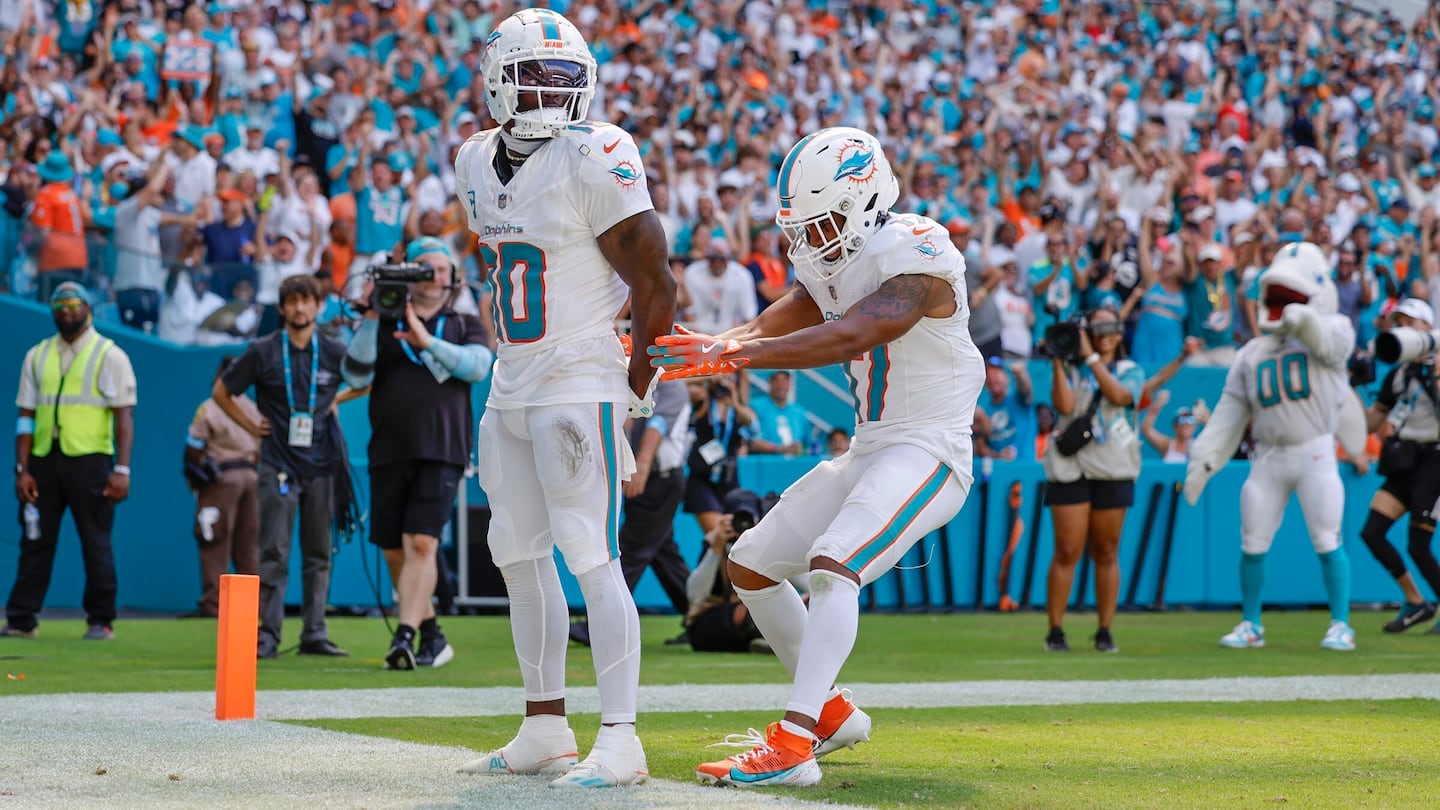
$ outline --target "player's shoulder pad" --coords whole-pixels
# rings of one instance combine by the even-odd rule
[[[643,185],[645,171],[638,147],[630,133],[610,123],[586,121],[568,126],[563,136],[578,162],[580,178],[589,183],[604,181],[626,189]]]
[[[870,239],[866,250],[878,263],[882,276],[887,277],[904,274],[919,274],[932,275],[954,281],[964,277],[964,258],[950,241],[947,230],[935,220],[915,214],[893,214]]]

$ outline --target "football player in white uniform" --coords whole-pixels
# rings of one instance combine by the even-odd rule
[[[923,216],[891,214],[899,187],[877,139],[857,129],[825,128],[799,141],[782,164],[778,184],[781,207],[776,221],[787,234],[799,285],[749,323],[714,337],[688,333],[660,337],[649,351],[667,378],[727,373],[739,368],[809,368],[844,362],[856,402],[857,427],[850,451],[820,464],[785,491],[777,505],[735,544],[728,562],[730,578],[761,632],[794,678],[784,719],[735,743],[750,750],[697,768],[700,780],[741,786],[817,784],[821,776],[816,757],[869,739],[870,718],[833,685],[857,638],[859,588],[884,575],[918,540],[949,522],[963,505],[972,481],[971,425],[985,375],[983,359],[969,337],[963,259],[940,224]],[[808,610],[786,578],[809,571],[811,591]]]
[[[522,10],[501,22],[487,40],[481,63],[489,111],[500,126],[475,135],[462,145],[456,159],[456,189],[495,290],[493,306],[499,341],[492,388],[479,431],[479,476],[493,509],[488,542],[509,594],[513,637],[525,689],[526,716],[514,740],[461,769],[471,773],[557,774],[553,786],[596,787],[644,782],[648,775],[644,752],[635,730],[639,669],[639,621],[617,559],[622,483],[634,466],[622,427],[628,413],[648,415],[654,373],[642,351],[627,365],[611,323],[630,294],[633,339],[642,347],[672,329],[675,297],[663,227],[652,206],[639,153],[630,135],[615,126],[584,120],[595,86],[596,63],[578,29],[548,8]],[[568,609],[551,550],[559,547],[587,602],[602,724],[590,755],[578,763],[575,738],[565,715],[565,659],[568,636]]]
[[[1285,244],[1260,279],[1259,324],[1263,333],[1242,347],[1227,375],[1222,397],[1191,451],[1185,486],[1186,499],[1194,506],[1207,481],[1232,456],[1249,423],[1257,450],[1241,494],[1242,554],[1240,573],[1243,621],[1219,641],[1228,648],[1264,647],[1265,637],[1260,614],[1265,558],[1292,494],[1298,495],[1313,547],[1319,556],[1332,619],[1320,645],[1327,650],[1354,650],[1354,633],[1349,624],[1350,563],[1339,535],[1345,495],[1339,476],[1335,450],[1336,436],[1353,459],[1364,453],[1364,413],[1348,381],[1347,363],[1355,343],[1355,331],[1347,318],[1337,314],[1338,301],[1325,252],[1309,242]]]

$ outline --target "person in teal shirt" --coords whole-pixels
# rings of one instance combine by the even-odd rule
[[[1046,330],[1051,325],[1069,320],[1079,311],[1080,300],[1088,286],[1088,279],[1077,271],[1073,254],[1067,253],[1067,245],[1064,236],[1051,235],[1046,244],[1046,255],[1029,268],[1029,277],[1032,291],[1034,319],[1033,334],[1036,345],[1042,341]]]
[[[790,371],[779,370],[772,373],[768,379],[769,391],[766,397],[752,397],[750,405],[756,416],[755,427],[757,434],[750,442],[749,449],[752,454],[770,454],[798,455],[806,452],[811,438],[810,415],[804,408],[791,401],[792,381]]]
[[[1203,342],[1203,348],[1186,362],[1191,365],[1226,367],[1233,363],[1236,353],[1232,304],[1236,287],[1233,269],[1223,268],[1224,251],[1219,245],[1209,244],[1200,249],[1198,256],[1199,270],[1194,279],[1186,285],[1187,320],[1185,330],[1186,338],[1195,338]]]

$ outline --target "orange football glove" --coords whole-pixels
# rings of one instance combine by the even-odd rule
[[[681,334],[660,336],[648,350],[652,366],[660,370],[662,379],[673,379],[714,376],[729,374],[748,364],[748,359],[725,357],[739,351],[742,347],[740,342],[732,339],[724,340],[686,330]]]

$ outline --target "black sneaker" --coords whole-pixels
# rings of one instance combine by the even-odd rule
[[[569,626],[568,635],[569,639],[586,647],[590,647],[590,636],[588,628],[588,621],[583,620],[572,622]]]
[[[1099,628],[1094,637],[1095,648],[1098,652],[1107,653],[1117,653],[1118,649],[1108,628]]]
[[[303,655],[337,657],[348,657],[349,653],[336,645],[327,638],[307,642],[303,642],[299,645],[298,654]]]
[[[690,641],[688,634],[688,630],[682,630],[681,633],[676,636],[669,638],[664,641],[664,644],[668,646],[675,645],[688,645]]]
[[[1069,652],[1070,650],[1063,629],[1054,626],[1049,632],[1044,643],[1044,650],[1047,652]]]
[[[257,644],[257,659],[274,659],[278,658],[278,642],[265,634],[261,634],[258,639]]]
[[[1430,620],[1436,616],[1436,606],[1427,602],[1423,602],[1417,605],[1405,603],[1394,618],[1382,626],[1385,633],[1398,633],[1403,632],[1415,625]]]
[[[417,656],[412,648],[413,638],[397,634],[394,638],[385,659],[387,670],[394,670],[407,671],[415,669],[417,662]]]
[[[416,666],[440,667],[452,660],[455,652],[443,634],[437,631],[436,635],[427,637],[422,635],[419,646],[414,655],[414,662]]]

